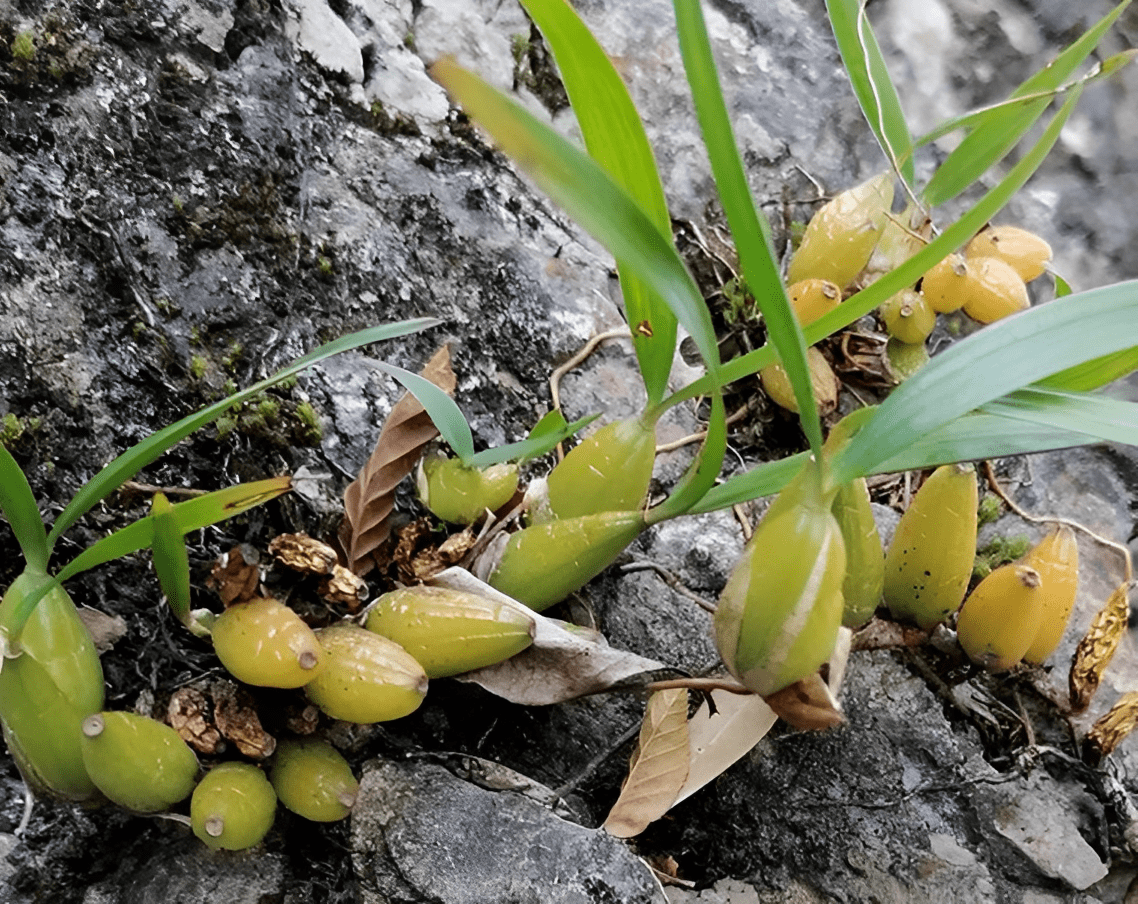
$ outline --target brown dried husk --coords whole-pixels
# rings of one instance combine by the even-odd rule
[[[339,534],[349,569],[358,575],[364,575],[376,565],[372,554],[387,538],[391,529],[389,518],[394,508],[396,486],[412,471],[424,447],[439,434],[422,406],[410,393],[405,393],[394,406],[382,429],[374,450],[357,477],[344,493],[345,515]],[[419,374],[452,396],[457,381],[450,365],[449,347],[443,345]]]
[[[1129,582],[1122,582],[1099,611],[1076,649],[1069,676],[1069,690],[1072,709],[1077,712],[1084,710],[1089,704],[1101,681],[1102,675],[1111,660],[1128,625],[1129,605],[1128,594]]]
[[[1096,721],[1086,739],[1088,746],[1086,753],[1089,759],[1096,762],[1111,754],[1117,747],[1138,725],[1138,692],[1131,691],[1123,695],[1106,714]]]

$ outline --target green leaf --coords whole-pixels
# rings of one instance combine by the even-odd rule
[[[1099,388],[1138,369],[1138,345],[1093,359],[1054,374],[1036,383],[1042,388],[1083,392]]]
[[[784,488],[798,473],[811,456],[809,452],[802,452],[785,458],[761,464],[750,470],[732,477],[707,492],[699,502],[691,507],[687,513],[694,515],[718,510],[776,493]]]
[[[429,380],[401,368],[382,362],[373,362],[373,366],[397,379],[421,404],[444,440],[449,444],[456,455],[465,465],[470,466],[475,453],[471,430],[462,412],[449,395]]]
[[[502,462],[515,460],[522,461],[538,457],[552,450],[559,443],[571,436],[596,419],[601,415],[591,415],[567,424],[559,411],[554,411],[546,415],[530,433],[526,440],[479,452],[472,457],[469,464],[474,467],[485,467]]]
[[[830,21],[849,78],[864,115],[887,157],[903,180],[911,187],[914,183],[913,150],[911,136],[896,89],[889,75],[885,60],[864,12],[864,0],[826,0]]]
[[[159,492],[153,496],[151,511],[153,522],[153,537],[152,546],[154,567],[162,590],[170,607],[181,622],[186,624],[190,617],[191,597],[189,562],[184,538],[172,505],[163,493]]]
[[[447,58],[433,65],[431,73],[502,148],[554,201],[563,207],[573,219],[610,251],[618,262],[631,268],[669,307],[692,336],[715,382],[719,364],[715,332],[703,297],[672,244],[670,235],[666,237],[598,164],[515,103]]]
[[[1053,274],[1053,278],[1055,283],[1055,297],[1062,297],[1066,295],[1072,294],[1072,287],[1061,277],[1057,274]]]
[[[726,414],[721,392],[717,390],[711,394],[712,409],[708,424],[708,431],[697,457],[665,501],[647,512],[646,523],[652,524],[687,513],[712,489],[721,470],[726,449]]]
[[[0,444],[0,509],[11,526],[24,557],[27,569],[38,571],[45,571],[50,553],[45,528],[34,497],[25,475],[7,448]]]
[[[1138,333],[1138,280],[1064,297],[993,323],[947,349],[895,390],[834,463],[834,480],[840,483],[872,472],[929,433],[987,403],[1076,364],[1128,347]]]
[[[747,287],[759,303],[770,338],[785,368],[797,401],[804,431],[812,448],[818,453],[822,443],[821,426],[815,402],[803,335],[786,295],[771,241],[769,224],[754,205],[721,90],[699,0],[674,0],[682,56],[721,202],[735,241]]]
[[[1098,395],[1028,387],[984,405],[980,410],[985,413],[1000,415],[1008,419],[1053,427],[1066,432],[1087,434],[1098,439],[1138,446],[1138,404],[1131,402]]]
[[[288,491],[291,486],[291,477],[283,476],[229,487],[173,505],[172,511],[179,532],[183,535],[232,517]],[[40,590],[25,597],[13,618],[13,634],[18,634],[39,601],[50,590],[83,571],[154,545],[155,531],[155,515],[148,515],[91,545],[60,570],[53,581],[47,583]]]
[[[1027,181],[1050,152],[1078,99],[1080,92],[1076,89],[1056,114],[1038,141],[994,188],[985,194],[970,210],[912,257],[807,327],[804,332],[807,343],[813,344],[867,314],[888,298],[914,283],[930,268],[969,239],[1000,210]],[[725,363],[717,376],[722,385],[750,376],[776,360],[775,351],[767,345],[754,351]],[[708,393],[713,384],[708,376],[693,382],[664,401],[662,408]]]
[[[663,236],[671,236],[671,221],[652,151],[639,116],[625,86],[609,58],[568,3],[563,0],[522,0],[523,5],[540,30],[551,48],[589,153],[638,205]],[[659,402],[666,391],[676,344],[676,320],[671,310],[630,267],[618,262],[621,291],[650,405]]]
[[[1090,54],[1132,0],[1123,0],[1112,11],[1056,57],[1052,62],[1022,83],[1010,96],[1014,99],[1044,93],[1041,98],[1019,105],[999,105],[986,112],[976,120],[973,129],[950,154],[933,175],[922,194],[928,204],[936,206],[947,202],[969,187],[994,164],[1003,158],[1031,127],[1050,103],[1049,94],[1060,86]]]
[[[110,463],[80,489],[56,520],[48,536],[48,544],[50,549],[60,535],[96,504],[182,439],[223,414],[233,406],[331,356],[366,345],[420,331],[441,322],[433,318],[421,318],[374,327],[353,333],[323,345],[279,371],[273,376],[158,431],[134,446]]]

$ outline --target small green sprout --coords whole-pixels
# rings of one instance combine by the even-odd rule
[[[20,33],[12,40],[11,47],[11,53],[14,60],[24,64],[29,63],[34,59],[36,51],[36,43],[33,31],[28,30]]]
[[[978,550],[973,568],[973,579],[981,580],[989,575],[992,571],[1001,566],[1017,560],[1026,554],[1031,545],[1030,539],[1025,535],[1006,536],[996,536],[984,546]]]
[[[195,379],[202,379],[209,369],[209,365],[207,359],[200,355],[193,355],[191,359],[190,372],[191,376]]]
[[[309,402],[305,401],[298,404],[295,413],[297,420],[301,423],[298,432],[300,441],[315,445],[322,440],[323,432],[319,417],[314,407]]]

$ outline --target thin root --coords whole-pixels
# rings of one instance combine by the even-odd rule
[[[559,390],[559,384],[564,375],[585,361],[596,349],[604,341],[617,338],[631,338],[629,327],[619,327],[593,336],[574,356],[552,371],[550,378],[550,389],[552,405],[554,410],[560,410],[561,406]],[[557,447],[557,455],[559,461],[564,458],[563,446],[559,443]]]

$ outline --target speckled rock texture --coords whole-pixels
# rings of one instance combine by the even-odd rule
[[[279,531],[335,532],[337,497],[363,464],[400,389],[368,363],[378,358],[416,370],[443,341],[451,344],[460,402],[481,447],[520,439],[550,405],[548,374],[593,335],[622,323],[612,259],[482,140],[426,72],[433,60],[450,53],[571,137],[577,129],[549,56],[515,0],[0,0],[0,411],[24,431],[9,443],[48,519],[107,461],[149,433],[351,330],[405,317],[438,316],[439,328],[332,359],[271,394],[269,406],[240,412],[186,440],[138,476],[148,486],[207,489],[302,469],[325,476],[316,495],[294,496],[189,538],[196,605],[217,604],[205,584],[216,556],[240,542],[262,547]],[[1125,836],[1138,765],[1131,741],[1102,769],[1087,768],[1057,707],[1076,636],[1121,577],[1118,556],[1086,543],[1074,626],[1045,672],[1023,677],[979,677],[936,650],[855,654],[842,698],[847,724],[824,734],[797,734],[779,725],[753,752],[629,845],[596,830],[618,793],[644,704],[636,694],[605,694],[551,707],[516,707],[469,685],[438,680],[417,714],[376,728],[323,727],[363,775],[365,794],[349,822],[316,827],[283,811],[263,846],[250,853],[209,855],[179,823],[39,801],[22,836],[23,786],[7,754],[0,754],[0,900],[6,904],[302,904],[422,904],[564,902],[1123,904],[1138,872]],[[821,198],[886,168],[842,71],[821,0],[717,0],[704,8],[752,189],[782,248]],[[877,0],[868,7],[915,131],[1002,96],[1111,7],[1105,0]],[[1047,236],[1057,269],[1078,290],[1138,276],[1138,77],[1130,71],[1088,90],[1049,161],[1002,216]],[[622,72],[649,131],[682,246],[710,293],[726,234],[688,95],[667,0],[583,0],[575,5]],[[611,644],[701,674],[716,665],[708,614],[646,562],[705,600],[715,600],[743,543],[734,515],[722,511],[648,533],[583,593]],[[68,585],[75,601],[126,619],[127,632],[103,658],[111,708],[160,708],[172,690],[219,668],[207,645],[188,636],[167,612],[147,558],[138,556],[91,571]],[[1138,459],[1133,450],[1104,446],[1002,465],[1000,474],[1026,510],[1071,516],[1125,543],[1138,518]],[[644,400],[630,351],[617,340],[566,376],[560,389],[567,417],[632,415]],[[802,440],[791,421],[763,404],[732,432],[732,468],[797,450]],[[146,512],[146,495],[119,494],[99,506],[60,542],[62,558]],[[1129,634],[1079,733],[1138,680],[1138,655]],[[1104,55],[1138,44],[1138,14],[1129,9],[1104,44]],[[0,586],[21,569],[13,534],[0,522]],[[664,442],[697,430],[699,410],[679,410],[659,429]],[[658,489],[673,484],[688,461],[681,449],[657,463]],[[984,533],[1038,535],[1040,529],[1008,514]],[[663,890],[639,857],[682,881]],[[947,137],[918,162],[924,173],[952,144]],[[32,56],[11,49],[26,33],[34,39]],[[1134,378],[1110,391],[1138,399]]]

